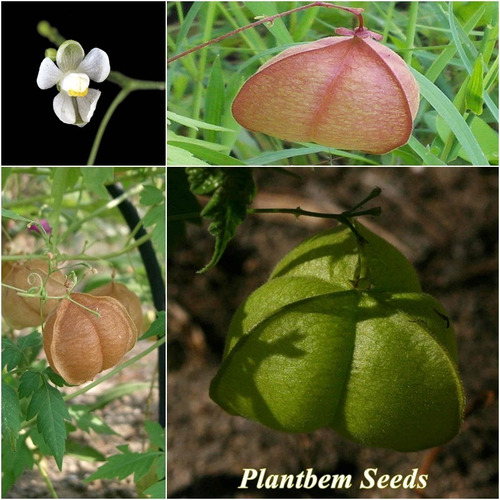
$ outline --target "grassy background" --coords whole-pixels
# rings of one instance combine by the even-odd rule
[[[421,88],[421,101],[412,136],[408,144],[383,156],[337,150],[309,143],[287,143],[265,135],[248,132],[237,124],[230,113],[231,104],[243,82],[271,57],[293,44],[313,41],[333,34],[336,27],[356,28],[356,18],[345,11],[315,7],[278,19],[269,27],[262,25],[245,31],[172,62],[167,68],[168,116],[168,163],[174,165],[200,164],[229,165],[241,164],[258,165],[288,164],[293,165],[321,164],[370,165],[479,165],[498,164],[498,2],[345,2],[341,5],[364,8],[365,27],[384,35],[383,43],[399,53],[410,66]],[[168,58],[255,21],[255,16],[276,14],[305,4],[298,2],[167,2]],[[475,107],[480,116],[468,111],[467,107]]]

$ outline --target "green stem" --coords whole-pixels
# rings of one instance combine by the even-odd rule
[[[364,215],[379,216],[382,208],[378,207],[358,212],[347,211],[340,214],[336,214],[312,212],[304,210],[299,207],[294,209],[278,208],[247,209],[247,214],[270,213],[280,213],[291,214],[297,217],[302,216],[309,216],[321,218],[333,219],[349,227],[361,244],[365,243],[366,241],[355,227],[349,219],[352,218]]]
[[[70,235],[75,233],[81,226],[89,220],[94,219],[102,213],[106,211],[116,207],[123,201],[129,197],[133,196],[140,193],[144,188],[143,184],[139,184],[128,190],[117,198],[111,200],[104,205],[97,209],[86,216],[76,221],[66,229],[66,231],[62,234],[61,239],[63,240]]]
[[[113,70],[108,77],[109,81],[122,87],[122,89],[117,95],[109,107],[101,122],[94,141],[87,163],[88,166],[94,165],[98,150],[105,130],[114,112],[118,106],[132,91],[139,90],[165,90],[165,82],[141,80],[133,79]]]
[[[149,347],[140,353],[124,363],[116,367],[108,373],[104,375],[97,380],[81,388],[74,392],[63,397],[64,401],[68,401],[78,396],[87,392],[96,386],[115,375],[117,373],[136,362],[165,343],[167,337],[162,337]]]
[[[41,463],[41,459],[39,459],[35,457],[33,457],[36,464],[45,483],[53,499],[54,498],[59,498],[55,490],[51,480],[45,469]]]
[[[102,137],[109,121],[112,115],[118,106],[127,96],[132,90],[125,88],[120,91],[111,104],[102,120],[95,138],[87,163],[88,166],[94,165],[96,156],[99,148]]]
[[[129,252],[142,245],[147,241],[151,239],[153,233],[148,233],[139,239],[135,241],[125,248],[110,253],[97,256],[88,255],[83,253],[81,254],[73,255],[61,254],[61,258],[68,261],[81,260],[91,261],[108,260],[119,256]]]
[[[65,193],[69,177],[69,167],[54,168],[53,169],[53,177],[51,191],[51,195],[53,210],[53,212],[50,217],[52,226],[52,236],[51,241],[53,254],[57,254],[58,243],[60,239],[59,230],[60,217],[63,197]]]

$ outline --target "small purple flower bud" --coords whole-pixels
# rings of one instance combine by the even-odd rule
[[[46,233],[50,235],[52,233],[52,229],[49,223],[46,219],[42,219],[39,221],[37,221],[39,225],[41,225],[45,231]],[[40,233],[42,232],[38,226],[38,225],[32,223],[28,225],[28,230]]]

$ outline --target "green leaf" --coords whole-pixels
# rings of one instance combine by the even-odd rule
[[[105,183],[113,180],[114,176],[113,167],[82,167],[80,168],[83,178],[83,182],[87,190],[102,198],[108,198],[108,193],[104,185]]]
[[[164,203],[159,205],[155,206],[147,213],[143,219],[143,225],[147,227],[155,225],[152,231],[152,240],[161,255],[165,256],[165,207]]]
[[[167,164],[172,165],[207,165],[209,164],[197,158],[191,153],[186,150],[182,147],[175,146],[169,144],[167,147]]]
[[[7,493],[26,469],[32,469],[34,463],[32,451],[26,446],[26,435],[19,436],[19,438],[14,451],[2,441],[2,445],[2,498],[7,498]]]
[[[411,136],[408,143],[411,148],[418,154],[423,161],[423,165],[446,165],[440,159],[430,152],[428,147],[423,146],[414,136]]]
[[[481,118],[475,115],[472,120],[470,127],[488,160],[492,164],[498,164],[499,156],[499,138],[498,133]],[[449,126],[442,120],[437,120],[437,129],[440,137],[443,138],[447,137],[449,130]],[[464,148],[460,148],[457,153],[463,159],[470,162],[470,158]]]
[[[483,111],[483,58],[481,53],[474,63],[474,68],[466,89],[465,99],[466,109],[477,115],[481,115]]]
[[[145,421],[144,425],[148,434],[151,444],[162,450],[166,449],[165,448],[165,429],[157,422],[149,421]]]
[[[2,438],[6,440],[13,451],[15,451],[17,442],[18,434],[21,428],[21,413],[18,396],[17,395],[13,388],[2,382],[2,400],[1,404],[2,412],[1,418],[2,426]]]
[[[39,372],[32,370],[28,370],[20,377],[19,394],[19,398],[27,398],[37,391],[40,386],[41,382],[41,378]]]
[[[147,488],[143,493],[154,499],[161,499],[166,498],[165,480],[161,480]]]
[[[211,194],[211,198],[201,213],[202,217],[212,220],[208,230],[215,238],[215,249],[211,260],[200,272],[205,272],[216,264],[222,256],[227,245],[234,235],[238,225],[242,223],[246,216],[247,207],[252,201],[256,192],[251,169],[247,168],[221,168],[217,167],[211,168],[190,167],[186,169],[192,192],[196,194]]]
[[[293,43],[294,41],[281,18],[277,18],[271,23],[265,23],[265,25],[273,35],[279,44],[282,45]],[[251,1],[244,4],[253,12],[255,16],[262,16],[268,17],[278,13],[277,7],[275,2],[261,1]]]
[[[165,336],[165,311],[159,311],[158,316],[155,320],[151,325],[147,332],[146,332],[137,340],[143,340],[154,336],[161,337]]]
[[[33,222],[33,220],[22,216],[11,210],[2,208],[1,212],[3,217],[11,219],[31,223],[29,222]]]
[[[21,357],[21,352],[16,343],[7,338],[2,338],[2,368],[6,367],[8,371],[15,369],[18,365],[20,361]]]
[[[469,127],[462,116],[451,102],[441,90],[424,76],[417,71],[410,67],[410,69],[419,83],[422,96],[427,100],[450,127],[458,140],[468,155],[472,163],[477,166],[489,164],[480,146]]]
[[[230,129],[208,123],[203,121],[190,118],[180,115],[171,111],[167,111],[167,118],[175,122],[185,126],[196,130],[201,129],[211,130],[225,132],[230,132],[234,133],[234,131]]]
[[[207,123],[216,124],[221,123],[221,119],[224,107],[224,81],[222,73],[222,67],[220,57],[219,55],[214,61],[210,74],[205,101],[205,119]],[[204,140],[211,142],[217,142],[217,131],[207,129],[204,133]]]
[[[62,396],[60,392],[43,380],[41,387],[34,393],[27,409],[27,419],[29,420],[37,416],[37,427],[51,451],[60,471],[62,468],[62,464],[65,448],[66,433],[65,420],[71,419]]]
[[[172,141],[169,143],[169,147],[174,146],[180,147],[189,151],[198,158],[200,158],[210,164],[217,165],[246,165],[246,163],[239,160],[226,154],[213,150],[213,148],[198,144],[198,142],[203,142],[192,139],[190,140]],[[211,146],[211,143],[204,143]]]
[[[68,439],[66,443],[66,454],[71,455],[81,460],[89,462],[94,462],[99,461],[101,462],[106,460],[106,457],[100,452],[94,448],[90,446],[82,444],[71,439]]]
[[[91,429],[99,434],[118,434],[110,427],[86,405],[82,405],[74,404],[69,407],[69,412],[73,419],[75,420],[77,427],[87,432]]]
[[[7,368],[8,371],[20,366],[24,367],[29,366],[39,353],[42,345],[42,340],[39,332],[36,330],[29,334],[18,338],[16,343],[6,338],[2,338],[2,366]]]
[[[163,202],[165,198],[164,191],[155,187],[156,186],[146,185],[141,193],[140,199],[140,203],[146,206],[151,206]]]
[[[171,131],[167,131],[167,139],[168,147],[173,146],[185,147],[189,145],[199,146],[212,151],[225,152],[229,149],[224,145],[195,138],[178,135]]]
[[[322,153],[349,158],[359,162],[377,165],[379,163],[359,155],[345,151],[309,143],[303,143],[305,147],[285,149],[278,151],[274,151],[266,152],[258,156],[249,159],[247,162],[252,165],[267,165],[276,162],[281,162],[282,160],[298,156],[301,156],[318,153]]]
[[[116,478],[120,480],[134,473],[134,481],[136,482],[142,478],[148,472],[154,461],[161,453],[154,451],[142,453],[136,453],[130,452],[127,445],[116,447],[123,453],[109,457],[107,462],[94,473],[83,481],[87,482],[103,478],[112,479]]]

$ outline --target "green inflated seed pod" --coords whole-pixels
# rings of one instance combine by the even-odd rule
[[[344,436],[365,445],[405,451],[414,451],[443,444],[457,434],[463,417],[464,394],[457,367],[457,350],[454,331],[442,306],[432,297],[422,292],[414,268],[401,253],[384,240],[357,223],[356,227],[367,243],[361,244],[349,227],[341,227],[313,236],[295,248],[279,262],[268,282],[251,294],[235,313],[227,338],[223,362],[211,385],[210,396],[229,413],[245,417],[277,430],[292,432],[308,432],[328,426]]]

